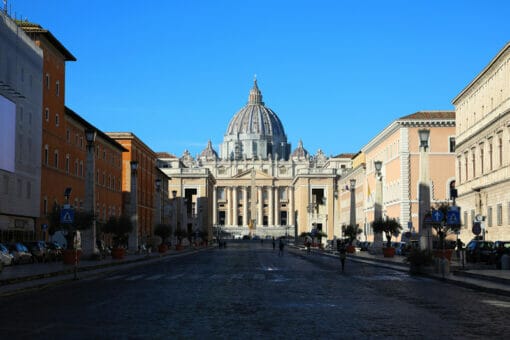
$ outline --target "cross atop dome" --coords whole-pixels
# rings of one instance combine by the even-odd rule
[[[262,100],[262,96],[261,92],[258,88],[256,74],[254,77],[254,84],[249,94],[249,99],[248,104],[257,105],[264,105],[263,101]]]

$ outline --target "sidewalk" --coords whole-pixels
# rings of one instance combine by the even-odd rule
[[[52,262],[16,265],[4,267],[2,272],[0,272],[0,297],[15,294],[22,291],[44,287],[75,279],[75,265],[64,265],[61,260],[56,262]],[[210,249],[210,247],[207,248],[186,248],[182,251],[170,250],[163,254],[157,252],[153,252],[148,254],[126,254],[125,258],[121,260],[115,260],[110,257],[102,260],[81,260],[76,268],[76,278],[83,279],[104,273],[134,266],[142,265],[148,262],[156,262],[170,256],[179,256],[203,250]]]
[[[450,272],[444,275],[440,273],[436,273],[431,271],[421,275],[440,280],[461,286],[471,288],[480,291],[510,296],[510,270],[499,270],[487,265],[482,265],[466,264],[463,270],[461,264],[457,261],[452,261],[450,265]],[[404,262],[405,257],[396,255],[392,258],[386,258],[382,255],[373,255],[365,251],[357,251],[353,254],[348,254],[348,259],[357,262],[361,262],[406,272],[409,271],[409,265]],[[312,252],[327,256],[338,256],[336,251],[328,251],[313,249]],[[305,248],[297,247],[295,248],[306,252]]]

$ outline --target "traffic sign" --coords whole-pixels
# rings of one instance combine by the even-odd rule
[[[441,222],[443,219],[443,213],[441,211],[437,210],[433,210],[431,216],[432,214],[432,220],[435,222]]]
[[[480,235],[481,231],[481,223],[479,222],[474,222],[473,225],[472,230],[473,234],[478,235]]]
[[[456,210],[449,210],[447,213],[447,224],[450,225],[460,225],[460,211]]]
[[[63,208],[62,210],[61,208],[60,221],[63,224],[70,224],[74,223],[74,209],[70,208]]]

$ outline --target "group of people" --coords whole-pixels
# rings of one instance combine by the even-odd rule
[[[279,238],[278,244],[279,242],[279,247],[278,256],[283,256],[284,252],[284,249],[285,243],[283,239],[284,238]],[[274,237],[272,239],[273,252],[275,250],[276,246],[276,241]]]

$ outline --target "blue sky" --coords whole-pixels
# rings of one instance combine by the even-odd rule
[[[106,1],[94,0],[9,0],[11,15],[38,23],[52,32],[78,60],[66,64],[66,104],[103,131],[132,131],[155,151],[166,151],[180,156],[186,148],[194,155],[200,152],[210,138],[217,150],[231,118],[246,103],[255,73],[266,104],[277,113],[294,149],[300,138],[311,153],[321,149],[328,155],[358,151],[372,138],[395,119],[422,110],[451,110],[452,100],[490,61],[510,39],[508,20],[510,1],[419,1],[261,0],[257,1],[133,0]]]

